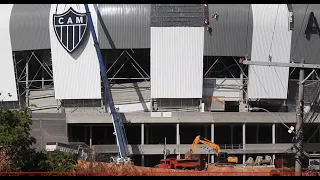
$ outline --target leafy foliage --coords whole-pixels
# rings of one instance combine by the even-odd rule
[[[32,122],[29,110],[26,108],[20,110],[16,110],[12,111],[11,110],[0,108],[0,146],[2,146],[5,153],[9,158],[9,169],[5,169],[8,171],[28,171],[30,168],[30,166],[33,167],[33,162],[35,151],[32,145],[37,141],[30,134]]]
[[[53,172],[74,172],[76,167],[76,159],[75,155],[71,153],[59,152],[47,152],[45,158],[44,158],[40,161],[39,165],[42,170]]]
[[[32,120],[30,114],[30,110],[26,108],[19,110],[11,110],[0,108],[0,171],[27,172],[33,171],[44,172],[50,171],[59,172],[70,172],[75,171],[76,159],[74,155],[70,153],[58,152],[50,152],[48,153],[36,152],[33,146],[36,142],[36,139],[30,135],[31,130]]]

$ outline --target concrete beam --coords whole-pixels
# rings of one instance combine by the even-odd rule
[[[149,112],[134,112],[130,113],[121,113],[122,118],[124,122],[122,123],[161,123],[165,124],[172,123],[209,123],[207,124],[216,123],[262,123],[279,123],[283,120],[284,123],[295,123],[296,119],[296,116],[294,112],[287,113],[287,112],[278,113],[274,113],[274,116],[270,115],[270,113],[264,112],[213,112],[215,113],[207,112],[172,112],[172,117],[151,117]],[[67,123],[110,123],[111,125],[112,121],[111,116],[104,113],[89,114],[81,113],[67,113],[66,116]],[[320,117],[318,117],[315,122],[320,124]]]
[[[270,154],[270,153],[274,154],[288,152],[292,145],[291,143],[284,143],[282,144],[246,144],[246,149],[243,149],[239,146],[232,149],[227,149],[223,146],[221,146],[221,150],[230,154]],[[148,145],[128,145],[129,151],[133,154],[142,155],[163,154],[163,145],[156,144]],[[94,149],[96,153],[117,153],[117,145],[94,145]],[[180,147],[176,144],[169,144],[165,147],[173,154],[178,151],[176,150],[179,148],[181,153],[187,152],[190,148],[192,144],[181,144]],[[320,152],[320,143],[309,144],[304,145],[307,152],[317,151]],[[201,148],[199,145],[194,153],[199,154],[208,154],[208,150]]]

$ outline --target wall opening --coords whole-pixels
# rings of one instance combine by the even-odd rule
[[[166,137],[166,143],[169,144],[176,144],[176,125],[174,124],[167,125],[161,124],[145,124],[145,144],[164,144]]]
[[[211,139],[211,126],[208,124],[181,124],[179,125],[180,131],[180,144],[192,144],[195,137],[199,135],[209,140]]]

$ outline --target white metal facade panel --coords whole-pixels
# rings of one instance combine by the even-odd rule
[[[0,17],[0,37],[1,41],[0,46],[0,53],[1,57],[0,64],[0,101],[17,101],[18,99],[17,94],[17,90],[15,74],[14,67],[12,49],[10,36],[9,25],[10,17],[13,4],[1,4],[0,7],[0,11],[2,14]],[[7,94],[10,93],[10,95]]]
[[[52,4],[51,7],[49,20],[51,48],[53,71],[54,79],[55,99],[101,99],[101,83],[99,65],[92,37],[89,29],[87,26],[87,33],[81,43],[75,51],[70,55],[62,46],[58,40],[54,31],[53,24],[53,14],[60,14],[68,10],[70,6],[77,11],[81,13],[85,13],[84,5],[82,4],[78,5],[74,4],[70,5],[59,4],[59,5]],[[97,17],[93,5],[90,4],[89,6],[95,29],[97,29]]]
[[[292,32],[289,28],[289,12],[286,4],[252,4],[253,18],[253,29],[252,46],[251,61],[262,61],[266,62],[270,61],[269,55],[272,62],[278,62],[289,63],[290,61],[291,38]],[[248,98],[253,99],[287,99],[289,68],[284,67],[249,66]]]
[[[202,98],[203,74],[203,62],[204,40],[204,27],[151,27],[151,48],[150,52],[151,64],[151,98]]]

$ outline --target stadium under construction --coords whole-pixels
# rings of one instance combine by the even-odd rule
[[[288,133],[288,127],[295,127],[296,119],[296,97],[298,85],[299,71],[295,68],[244,65],[243,61],[275,62],[282,63],[298,62],[303,58],[307,64],[319,64],[320,31],[316,20],[320,18],[320,5],[296,4],[129,4],[90,4],[91,15],[97,34],[108,77],[115,106],[122,117],[130,151],[136,164],[155,166],[163,156],[164,146],[172,156],[183,154],[189,150],[194,139],[198,134],[214,142],[230,154],[236,155],[242,163],[248,156],[269,155],[275,159],[292,148],[292,134]],[[83,142],[93,149],[95,153],[114,154],[118,152],[112,119],[106,112],[99,65],[93,39],[86,22],[79,18],[86,12],[83,5],[69,4],[1,4],[0,33],[2,41],[0,45],[1,62],[0,69],[0,105],[12,109],[28,107],[32,110],[33,128],[32,133],[37,139],[37,149],[43,149],[47,142]],[[306,114],[304,128],[307,129],[304,134],[305,150],[309,152],[320,152],[320,138],[318,110],[320,88],[318,70],[307,69],[306,74],[312,73],[305,82],[304,109]],[[213,154],[209,149],[198,147],[197,154]],[[97,8],[101,13],[95,13]]]

